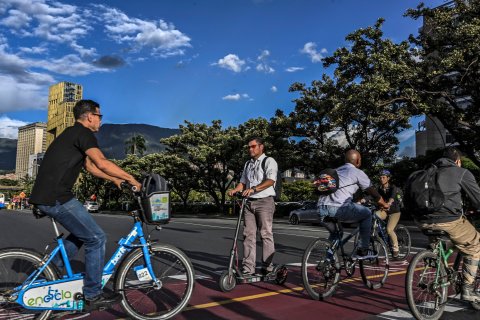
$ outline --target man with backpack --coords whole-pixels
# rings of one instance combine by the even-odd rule
[[[242,273],[245,275],[252,275],[255,273],[256,257],[256,235],[258,229],[262,240],[263,255],[262,253],[262,273],[265,274],[273,270],[272,262],[275,249],[272,229],[275,206],[274,197],[276,196],[275,185],[277,178],[278,167],[276,161],[271,157],[267,157],[264,153],[264,140],[258,137],[251,139],[248,143],[248,148],[251,159],[245,165],[239,184],[227,193],[231,196],[238,192],[242,192],[242,195],[248,199],[245,209],[244,224],[244,256]]]
[[[412,173],[407,181],[405,196],[407,208],[414,216],[416,223],[423,229],[440,230],[446,232],[453,243],[464,255],[462,273],[463,282],[461,299],[472,302],[480,302],[480,294],[474,291],[474,283],[480,259],[480,234],[471,223],[467,220],[463,214],[462,192],[467,195],[473,208],[480,210],[480,189],[472,173],[468,170],[461,167],[461,154],[459,150],[449,146],[444,152],[443,156],[426,169]]]
[[[369,250],[370,236],[372,225],[372,214],[369,208],[354,202],[354,195],[359,188],[363,191],[371,195],[376,203],[387,210],[390,206],[385,202],[375,188],[371,185],[371,181],[365,173],[358,168],[361,166],[361,156],[359,152],[355,150],[348,150],[345,155],[345,164],[334,170],[338,176],[335,182],[336,188],[329,194],[325,193],[320,196],[318,202],[318,208],[320,217],[322,218],[327,216],[334,217],[343,222],[355,222],[359,223],[359,227],[360,243],[354,258],[363,259],[375,258],[375,253]],[[322,182],[314,182],[319,185],[319,190],[323,188]]]

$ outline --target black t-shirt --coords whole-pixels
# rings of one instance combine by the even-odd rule
[[[72,190],[74,184],[79,175],[81,169],[84,164],[86,156],[86,151],[91,148],[98,148],[97,140],[93,132],[78,122],[75,122],[74,126],[68,128],[58,136],[48,148],[41,164],[32,192],[29,202],[33,204],[54,205],[58,201],[62,204],[70,200],[74,197]]]
[[[390,208],[387,213],[395,213],[400,212],[400,207],[398,201],[396,197],[399,192],[396,186],[392,185],[388,185],[390,186],[386,189],[382,189],[384,187],[380,186],[377,191],[381,196],[384,201],[387,202],[391,199],[394,199],[394,201],[390,207]]]

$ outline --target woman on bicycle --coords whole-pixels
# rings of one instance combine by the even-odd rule
[[[398,258],[399,254],[399,248],[397,236],[394,230],[397,225],[401,215],[399,202],[397,198],[399,194],[399,190],[397,187],[390,183],[391,174],[389,170],[382,170],[380,177],[380,185],[377,191],[381,196],[384,201],[390,205],[390,208],[386,211],[382,209],[376,212],[377,216],[378,216],[383,220],[387,219],[388,215],[387,232],[392,242],[393,250],[393,259]]]

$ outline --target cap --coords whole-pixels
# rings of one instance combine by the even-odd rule
[[[380,176],[391,176],[391,172],[388,170],[385,169],[381,171]]]

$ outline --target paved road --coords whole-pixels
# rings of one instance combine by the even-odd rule
[[[269,283],[257,283],[249,285],[238,285],[230,294],[219,291],[217,283],[219,275],[227,267],[236,219],[186,217],[175,219],[160,231],[153,231],[152,237],[181,248],[193,262],[198,281],[188,308],[176,319],[310,319],[314,317],[318,319],[411,319],[405,299],[404,290],[404,280],[407,264],[403,262],[393,262],[386,285],[381,290],[371,291],[366,289],[358,275],[344,279],[333,297],[324,302],[313,301],[303,290],[299,267],[303,251],[311,240],[326,233],[320,227],[308,225],[292,226],[282,219],[274,223],[274,228],[277,253],[275,257],[276,262],[289,265],[289,275],[286,283],[282,286]],[[0,211],[0,248],[11,247],[26,247],[42,252],[46,244],[53,242],[53,229],[48,219],[35,220],[29,212]],[[107,254],[108,258],[115,250],[115,241],[127,234],[131,226],[131,217],[96,214],[95,219],[104,228],[108,237]],[[447,307],[444,319],[479,319],[468,305],[454,299]],[[120,308],[107,311],[81,315],[75,315],[68,318],[103,319],[121,319],[126,318]],[[414,252],[426,246],[427,242],[424,236],[411,225]],[[73,263],[74,271],[83,271],[83,252]]]

